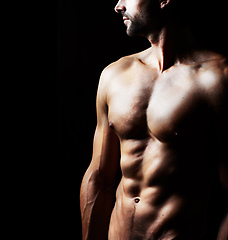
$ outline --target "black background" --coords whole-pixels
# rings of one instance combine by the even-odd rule
[[[59,177],[60,181],[59,188],[61,199],[60,203],[62,211],[61,224],[64,228],[64,239],[81,239],[81,227],[79,203],[79,191],[82,178],[91,160],[93,136],[96,124],[96,116],[95,103],[97,87],[101,72],[107,65],[123,56],[135,53],[145,49],[150,46],[149,42],[143,38],[131,38],[126,35],[126,28],[123,23],[122,18],[114,12],[114,8],[117,1],[85,1],[81,2],[74,0],[59,0],[58,5],[58,66],[59,88],[58,98],[59,102],[58,107],[58,153]],[[205,35],[210,36],[210,27],[205,29],[203,25]],[[214,38],[206,43],[214,45]],[[220,45],[220,51],[223,45]]]

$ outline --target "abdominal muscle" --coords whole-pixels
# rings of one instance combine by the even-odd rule
[[[183,183],[184,179],[180,177],[185,175],[179,174],[178,158],[174,150],[167,145],[152,139],[148,139],[144,149],[141,144],[135,142],[131,144],[122,143],[122,148],[121,167],[123,176],[116,193],[116,202],[111,217],[109,229],[109,240],[144,240],[148,239],[159,240],[170,240],[182,235],[190,237],[190,233],[197,233],[198,237],[203,229],[197,229],[197,222],[203,222],[204,214],[200,213],[201,219],[197,216],[202,208],[199,194],[197,192],[197,199],[192,195],[192,190],[188,189],[191,193],[188,195],[184,186],[187,188],[189,187]],[[185,237],[179,238],[184,240],[189,238]],[[192,235],[197,239],[202,239]]]

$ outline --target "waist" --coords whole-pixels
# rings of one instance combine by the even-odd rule
[[[156,187],[142,188],[138,193],[140,194],[128,194],[123,187],[124,179],[122,179],[117,192],[116,202],[113,215],[119,228],[127,229],[126,226],[134,232],[143,236],[150,236],[150,235],[156,238],[145,238],[148,239],[159,239],[164,232],[171,232],[178,234],[179,230],[188,232],[189,223],[197,234],[204,228],[206,212],[205,203],[197,194],[190,197],[188,197],[183,194],[175,192],[170,189],[168,190],[161,187]]]
[[[158,185],[146,186],[138,180],[130,179],[126,179],[123,177],[118,187],[116,195],[117,199],[121,196],[124,195],[126,198],[134,200],[135,199],[139,199],[145,203],[152,206],[156,206],[166,202],[170,198],[172,197],[176,199],[185,202],[188,200],[193,201],[196,197],[200,201],[205,201],[208,196],[209,196],[210,192],[209,191],[209,186],[205,185],[204,181],[200,183],[200,182],[190,185],[190,182],[186,183],[182,180],[177,181],[171,181],[171,180],[167,183]]]

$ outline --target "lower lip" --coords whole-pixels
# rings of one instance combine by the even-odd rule
[[[128,19],[124,19],[124,23],[128,22],[130,20]]]

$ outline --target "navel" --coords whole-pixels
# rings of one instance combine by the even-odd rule
[[[138,197],[137,197],[134,199],[135,203],[139,203],[140,202],[140,198]]]

